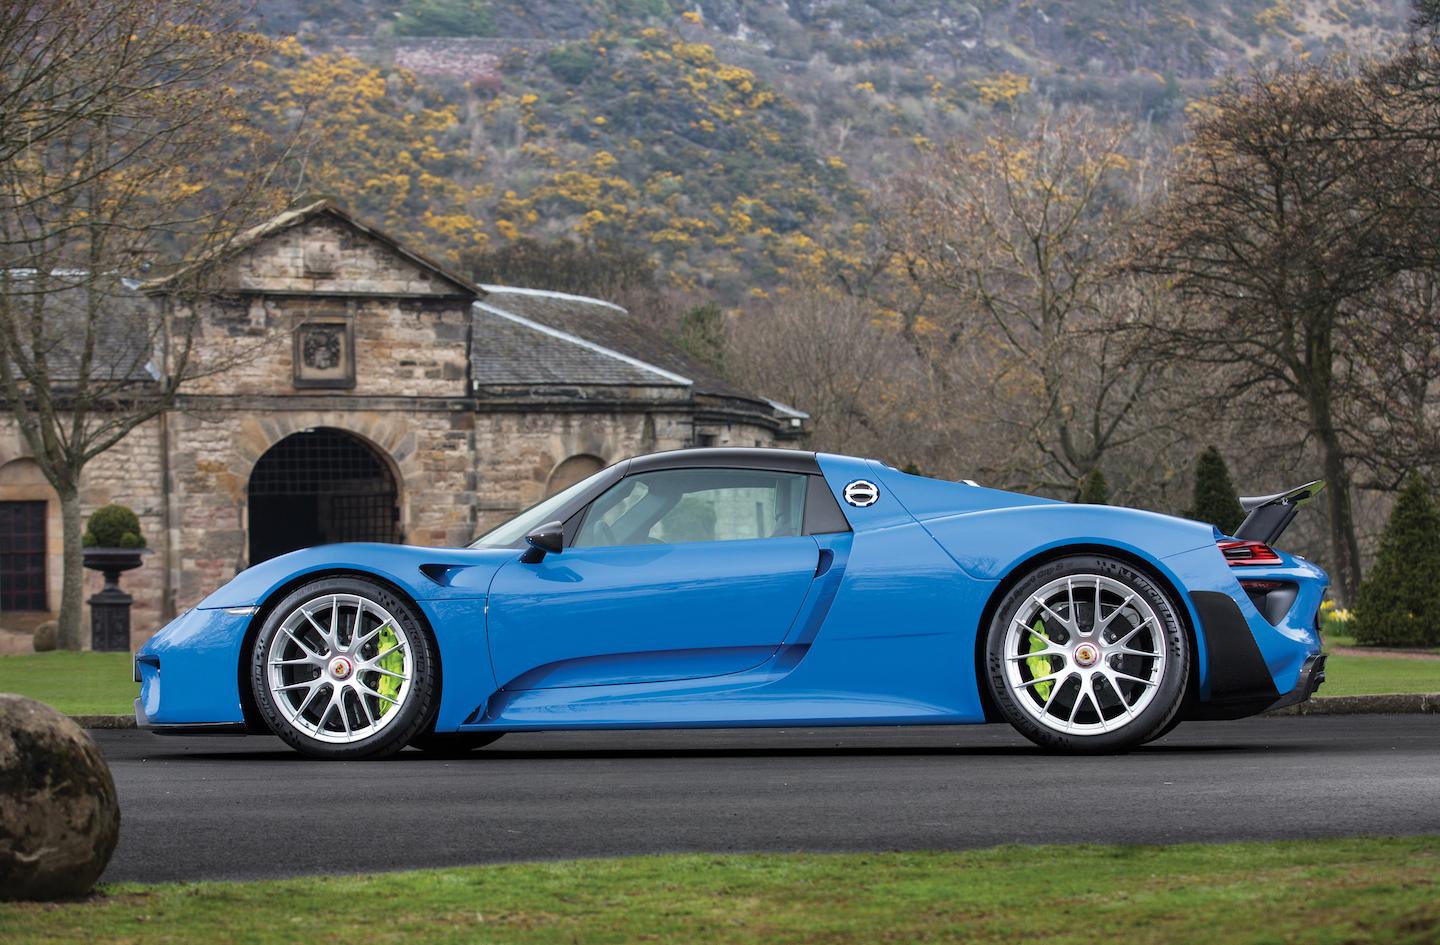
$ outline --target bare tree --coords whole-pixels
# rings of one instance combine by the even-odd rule
[[[1363,301],[1348,318],[1346,364],[1348,396],[1337,404],[1341,430],[1353,459],[1359,488],[1393,492],[1400,491],[1409,472],[1419,470],[1440,474],[1440,272],[1431,269],[1405,272]]]
[[[59,0],[16,0],[0,16],[0,283],[0,393],[25,443],[59,497],[63,521],[64,558],[59,645],[80,648],[82,586],[80,485],[84,466],[171,404],[182,382],[209,368],[193,355],[194,320],[155,311],[125,278],[185,253],[195,258],[213,251],[258,212],[265,189],[265,173],[220,145],[248,117],[242,91],[245,68],[265,49],[264,41],[237,29],[235,11],[224,3],[202,5],[174,0],[124,0],[102,5]],[[198,290],[203,267],[190,267],[178,294]]]
[[[725,349],[726,364],[737,381],[806,410],[812,415],[811,443],[822,449],[879,454],[898,462],[920,462],[914,435],[921,418],[910,414],[925,381],[910,349],[901,339],[893,323],[872,302],[812,287],[788,292],[766,306],[743,314],[728,327]]]
[[[1273,404],[1273,413],[1298,412],[1319,455],[1327,490],[1331,564],[1340,598],[1352,601],[1360,578],[1360,557],[1352,508],[1355,450],[1344,417],[1345,405],[1376,378],[1360,361],[1365,314],[1389,317],[1370,302],[1415,261],[1410,247],[1423,213],[1409,163],[1420,156],[1412,142],[1373,133],[1363,87],[1341,64],[1271,71],[1233,82],[1204,104],[1191,126],[1191,138],[1168,201],[1144,233],[1140,269],[1169,277],[1183,302],[1150,327],[1149,348],[1157,358],[1186,360],[1216,370],[1217,398]]]
[[[988,421],[1005,429],[996,434],[1014,446],[999,478],[1074,495],[1080,482],[1111,453],[1152,434],[1152,428],[1136,420],[1156,382],[1154,365],[1133,358],[1127,336],[1110,331],[1115,323],[1133,320],[1156,301],[1155,288],[1143,279],[1114,277],[1115,247],[1141,188],[1143,164],[1126,155],[1128,131],[1077,115],[1042,117],[1033,127],[995,126],[979,150],[969,142],[953,142],[903,178],[887,225],[899,260],[926,300],[905,320],[904,333],[930,361],[951,361],[950,383],[987,389]],[[952,361],[965,348],[969,356]]]

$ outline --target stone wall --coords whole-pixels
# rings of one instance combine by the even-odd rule
[[[132,640],[137,644],[147,638],[162,622],[166,551],[160,439],[161,420],[155,419],[135,429],[113,449],[99,455],[87,465],[81,481],[82,514],[86,516],[102,505],[117,503],[131,507],[140,518],[141,528],[151,549],[141,568],[122,575],[121,587],[136,598],[132,616]],[[61,594],[63,539],[58,499],[32,459],[10,415],[0,415],[0,500],[45,500],[51,504],[47,518],[47,578],[50,612],[43,615],[28,614],[0,615],[0,624],[9,629],[31,630],[42,619],[53,619],[58,613]],[[103,586],[103,577],[96,572],[86,571],[85,594],[87,598]],[[88,642],[89,606],[82,612]]]
[[[233,256],[219,272],[211,287],[234,289],[243,292],[330,294],[358,296],[402,296],[451,295],[465,291],[436,272],[413,261],[379,239],[329,213],[322,212],[286,229],[273,233]]]
[[[210,285],[217,294],[192,310],[180,305],[175,312],[181,321],[198,313],[195,346],[196,378],[185,387],[191,396],[295,393],[295,329],[310,320],[349,324],[353,330],[354,385],[343,390],[353,396],[466,397],[471,301],[460,288],[421,268],[383,243],[322,214],[246,250],[214,276]],[[307,274],[307,264],[325,266],[327,275]]]
[[[267,450],[292,433],[320,427],[346,431],[364,440],[391,469],[397,481],[402,536],[407,543],[423,545],[458,545],[470,540],[474,527],[473,455],[471,450],[473,417],[468,411],[448,409],[357,409],[342,402],[329,409],[309,409],[273,404],[265,409],[238,409],[174,416],[171,457],[176,554],[173,577],[177,610],[189,606],[248,566],[248,530],[247,487],[252,469]]]
[[[225,396],[315,392],[295,384],[295,329],[311,320],[352,325],[354,352],[354,385],[340,389],[353,396],[462,397],[467,394],[470,307],[465,300],[431,299],[348,299],[336,297],[257,297],[203,303],[196,341],[195,377],[184,386],[188,394]]]
[[[475,415],[477,532],[488,530],[545,497],[552,472],[571,456],[594,456],[607,464],[642,453],[681,448],[690,444],[693,430],[688,412],[648,412],[638,406],[634,411],[562,412],[541,409],[530,412],[482,412]]]

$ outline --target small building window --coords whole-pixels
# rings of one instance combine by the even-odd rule
[[[46,576],[46,521],[47,503],[43,501],[0,501],[0,612],[15,611],[47,611]]]

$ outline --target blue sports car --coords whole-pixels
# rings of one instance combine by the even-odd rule
[[[1073,504],[903,473],[876,460],[785,450],[695,448],[623,460],[531,508],[462,549],[341,543],[294,552],[249,568],[156,634],[135,656],[138,723],[159,732],[272,732],[305,754],[326,758],[374,758],[412,746],[431,751],[466,751],[513,731],[688,727],[942,724],[1005,721],[1045,748],[1075,752],[1119,752],[1159,737],[1185,719],[1234,719],[1307,699],[1325,678],[1317,614],[1328,580],[1321,568],[1270,546],[1322,483],[1244,501],[1250,515],[1232,537],[1207,524],[1132,509]]]

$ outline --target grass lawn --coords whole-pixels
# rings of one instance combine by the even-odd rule
[[[540,863],[375,875],[258,882],[108,887],[93,901],[60,905],[0,904],[0,938],[9,943],[317,943],[514,943],[729,942],[860,943],[933,941],[1083,943],[1434,943],[1440,935],[1440,837],[1160,847],[1006,847],[976,852],[855,855],[693,855]]]
[[[1391,693],[1440,693],[1440,659],[1417,659],[1332,653],[1326,660],[1326,681],[1319,691],[1320,696],[1334,696]]]
[[[52,651],[52,652],[0,656],[0,692],[17,693],[46,703],[70,715],[104,714],[133,714],[133,700],[138,696],[138,685],[132,681],[132,658],[129,653]]]
[[[1333,633],[1327,628],[1322,628],[1323,640],[1327,649],[1338,647],[1358,647],[1355,637],[1340,633]],[[1416,648],[1416,652],[1426,653],[1434,655],[1440,655],[1440,647],[1431,647],[1429,648]]]
[[[131,714],[138,687],[132,682],[130,655],[123,653],[53,652],[0,657],[0,692],[20,693],[47,703],[69,714]],[[1327,681],[1320,694],[1326,696],[1389,693],[1440,693],[1440,660],[1416,660],[1388,657],[1331,654],[1327,664]]]

